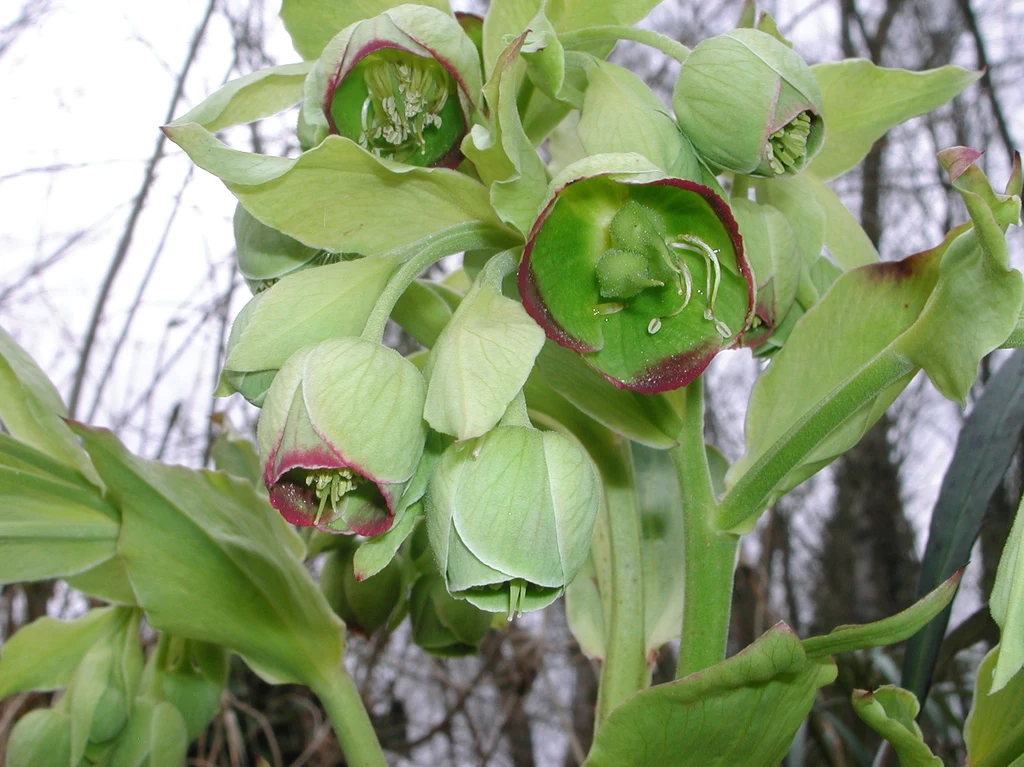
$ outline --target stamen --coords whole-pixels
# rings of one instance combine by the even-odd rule
[[[617,313],[623,310],[627,306],[623,303],[613,302],[606,302],[593,306],[592,311],[595,316],[605,316]]]
[[[714,313],[714,307],[721,280],[721,273],[717,250],[710,247],[702,240],[694,235],[681,234],[676,242],[669,243],[671,247],[699,254],[703,256],[705,263],[707,301],[703,315],[705,319],[715,323],[717,332],[727,338],[733,334],[727,325],[716,317]]]
[[[326,469],[310,471],[305,478],[306,485],[312,487],[316,496],[320,501],[313,522],[314,527],[319,524],[328,501],[333,511],[337,512],[339,505],[346,494],[360,486],[367,480],[346,467],[341,469]]]
[[[810,135],[811,123],[811,114],[807,111],[803,111],[787,124],[770,135],[766,148],[766,158],[773,173],[777,175],[783,175],[788,172],[797,170],[806,153],[806,142]]]

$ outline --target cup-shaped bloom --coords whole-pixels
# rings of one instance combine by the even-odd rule
[[[390,529],[404,486],[417,468],[427,435],[422,416],[426,387],[417,367],[393,350],[362,338],[339,338],[297,351],[277,373],[264,402],[257,433],[264,478],[272,505],[292,524],[315,527],[326,532],[377,535]]]
[[[580,570],[588,553],[600,498],[599,474],[581,445],[563,435],[520,426],[500,426],[488,433],[478,445],[453,445],[441,456],[428,489],[426,509],[430,545],[449,592],[484,610],[513,614],[539,609],[554,601]]]
[[[753,29],[737,29],[699,43],[683,63],[674,91],[673,104],[679,124],[698,152],[718,168],[745,175],[764,177],[788,176],[801,171],[822,147],[825,133],[820,90],[811,70],[798,54],[770,34]]]
[[[378,156],[412,165],[455,167],[462,157],[459,147],[472,122],[483,84],[478,50],[455,18],[434,8],[406,4],[348,26],[330,41],[307,78],[303,114],[309,135],[306,140],[317,143],[330,133],[347,137]]]
[[[435,572],[427,572],[420,576],[412,587],[409,612],[413,639],[416,645],[430,653],[442,657],[462,657],[476,654],[491,625],[492,616],[463,601],[450,596],[440,575]]]
[[[754,284],[736,224],[726,203],[708,187],[685,179],[615,172],[627,155],[604,155],[569,166],[552,184],[552,193],[530,232],[519,271],[519,289],[525,308],[554,341],[577,352],[616,386],[649,394],[682,387],[702,372],[719,350],[732,345],[749,324],[754,306]],[[575,170],[586,163],[584,174]]]
[[[336,262],[341,259],[342,255],[310,247],[260,222],[239,204],[236,208],[233,222],[238,268],[253,294],[258,294],[270,287],[283,277],[307,268]]]
[[[368,637],[387,625],[406,595],[400,562],[394,558],[379,572],[363,580],[357,580],[353,566],[354,546],[343,546],[328,553],[320,577],[320,587],[332,609],[343,620],[350,631]]]

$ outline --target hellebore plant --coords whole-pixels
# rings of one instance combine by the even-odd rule
[[[221,472],[191,471],[134,458],[108,433],[68,421],[57,393],[26,354],[0,332],[0,487],[9,501],[0,511],[1,583],[57,578],[111,604],[67,625],[43,618],[12,637],[0,658],[0,697],[30,689],[64,689],[54,707],[25,715],[11,734],[7,764],[137,764],[159,753],[177,759],[214,714],[229,651],[273,683],[306,683],[323,700],[349,765],[385,765],[369,716],[342,662],[345,625],[363,635],[396,630],[408,615],[413,641],[427,652],[451,657],[475,653],[488,632],[565,594],[568,620],[582,647],[601,662],[596,734],[586,767],[673,767],[725,763],[772,767],[783,759],[820,689],[837,677],[832,655],[906,640],[950,604],[958,574],[893,618],[803,639],[782,622],[734,657],[725,659],[738,542],[773,502],[853,446],[921,370],[946,397],[963,403],[984,355],[1023,343],[1024,279],[1009,264],[1005,230],[1020,221],[1022,174],[1018,157],[1004,192],[996,192],[975,163],[980,153],[959,146],[938,155],[968,218],[932,249],[886,264],[826,181],[856,166],[887,129],[948,102],[979,76],[952,66],[913,75],[854,60],[808,67],[767,18],[688,48],[654,31],[632,28],[656,3],[643,0],[598,0],[584,4],[494,0],[485,19],[452,15],[445,0],[420,5],[284,0],[281,15],[303,60],[234,80],[163,130],[197,165],[221,178],[238,201],[235,229],[239,270],[255,295],[234,321],[218,395],[241,394],[260,409],[257,455],[245,441],[226,438],[212,451]],[[745,453],[730,466],[704,438],[704,372],[717,354],[747,347],[768,360],[747,409]],[[1024,680],[1023,517],[1018,516],[991,602],[1003,643],[979,670],[978,688],[1002,694]],[[912,721],[919,701],[903,689],[855,694],[854,709],[914,764],[935,763]],[[297,158],[259,156],[227,147],[213,133],[277,113],[299,103]],[[681,62],[670,110],[636,75],[603,60],[620,38],[638,41]],[[975,713],[966,737],[972,764],[1008,765],[1024,751],[1020,728]],[[650,688],[650,664],[662,644],[680,638],[676,681]],[[162,636],[143,673],[137,634],[141,614]],[[404,356],[381,342],[390,320],[421,348]],[[459,253],[463,265],[440,281],[420,276],[440,259]],[[37,656],[53,643],[69,648],[53,668]],[[305,560],[325,554],[319,589]]]

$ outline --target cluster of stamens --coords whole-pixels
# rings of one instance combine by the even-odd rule
[[[806,144],[811,130],[811,114],[807,111],[803,111],[787,124],[770,135],[766,148],[767,158],[772,171],[777,175],[783,175],[789,172],[799,170],[799,166],[806,154]]]
[[[437,62],[410,55],[404,59],[387,58],[367,64],[364,74],[368,94],[362,105],[361,126],[358,142],[362,147],[380,156],[385,151],[389,156],[422,151],[425,147],[424,130],[441,126],[440,112],[448,101],[450,77]]]
[[[339,504],[344,496],[364,483],[366,479],[347,468],[340,469],[326,469],[310,471],[305,478],[306,485],[312,487],[319,501],[319,505],[313,524],[318,525],[327,504],[330,503],[332,510],[336,511]]]

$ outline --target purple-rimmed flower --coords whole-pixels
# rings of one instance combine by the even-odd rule
[[[577,352],[617,387],[653,394],[683,386],[700,374],[719,350],[734,345],[753,317],[755,291],[753,276],[744,255],[740,234],[727,204],[710,188],[690,180],[662,177],[655,170],[623,170],[637,165],[632,155],[602,155],[571,165],[552,183],[550,198],[531,229],[519,271],[519,289],[525,308],[555,342]]]
[[[318,143],[330,133],[347,137],[375,155],[412,165],[454,167],[463,159],[459,145],[470,127],[480,100],[482,79],[478,49],[455,18],[431,7],[405,5],[353,24],[341,31],[326,47],[308,77],[302,115],[311,143]]]
[[[427,431],[422,416],[426,388],[421,375],[414,365],[393,350],[360,338],[339,338],[300,351],[293,355],[277,374],[267,394],[258,426],[258,444],[271,504],[290,523],[334,533],[355,533],[366,536],[381,534],[391,528],[395,508],[421,457]]]

